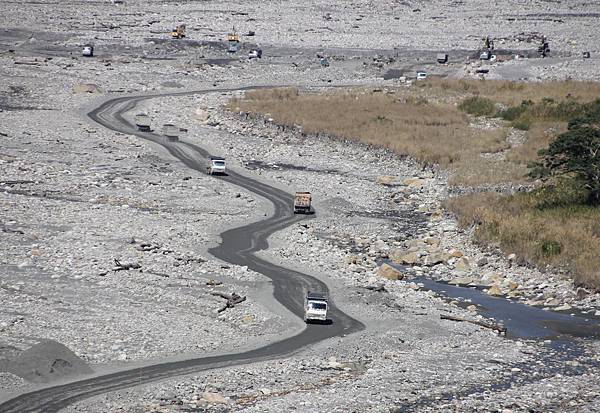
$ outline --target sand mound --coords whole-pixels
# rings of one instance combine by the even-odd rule
[[[84,374],[91,373],[92,369],[81,359],[65,346],[53,340],[45,340],[25,350],[17,353],[13,352],[8,356],[4,353],[4,359],[0,359],[0,371],[9,372],[30,382],[37,383],[45,383],[64,378]]]

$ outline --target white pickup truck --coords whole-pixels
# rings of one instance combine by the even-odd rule
[[[211,157],[209,161],[209,165],[207,167],[207,173],[210,175],[220,174],[222,175],[226,173],[225,159],[224,158],[216,157]]]
[[[304,319],[306,323],[313,321],[327,322],[328,299],[326,295],[319,293],[312,292],[308,292],[306,297],[305,304],[305,314]]]

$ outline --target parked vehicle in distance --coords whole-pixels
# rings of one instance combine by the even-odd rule
[[[416,79],[417,80],[425,80],[427,77],[427,73],[423,71],[419,71],[421,72],[417,72]]]
[[[306,214],[311,212],[311,202],[312,198],[310,192],[296,192],[294,198],[294,214],[302,213]]]
[[[175,39],[180,39],[185,37],[186,35],[186,28],[185,24],[180,24],[171,31],[171,37]]]
[[[260,49],[252,49],[249,53],[248,58],[251,59],[258,58],[262,58],[262,50]]]
[[[448,61],[448,54],[446,53],[438,53],[436,57],[438,63],[443,64],[447,63]]]
[[[211,157],[209,161],[209,165],[207,167],[207,173],[210,175],[221,174],[225,174],[226,172],[226,166],[225,159],[220,157]]]
[[[327,296],[321,293],[317,293],[308,291],[305,301],[305,312],[304,319],[306,323],[313,321],[327,322],[328,301]]]
[[[240,41],[240,37],[235,30],[235,27],[233,27],[232,31],[227,34],[228,50],[229,53],[236,53],[238,50]]]
[[[480,56],[480,60],[489,60],[491,58],[491,54],[488,50],[481,52]]]
[[[92,45],[87,44],[83,46],[82,55],[82,56],[87,57],[93,57],[93,53],[94,49]]]

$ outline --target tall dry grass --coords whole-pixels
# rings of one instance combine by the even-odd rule
[[[543,148],[546,148],[557,135],[566,131],[567,129],[567,122],[545,122],[534,123],[527,133],[527,139],[523,144],[512,149],[507,155],[507,159],[513,163],[523,166],[536,159],[538,155],[538,151]]]
[[[455,105],[448,103],[431,103],[424,99],[415,99],[408,96],[399,96],[395,94],[375,93],[362,90],[340,91],[333,91],[323,94],[295,94],[292,90],[277,90],[270,91],[262,90],[249,93],[242,99],[233,100],[229,105],[230,110],[266,114],[280,124],[289,125],[301,125],[304,131],[311,133],[325,132],[330,135],[385,147],[393,150],[400,154],[409,155],[421,161],[445,166],[458,164],[463,159],[471,159],[474,155],[484,152],[496,152],[506,147],[505,131],[501,129],[483,131],[469,126],[469,119],[467,115],[459,111]]]
[[[428,94],[437,95],[442,94],[453,97],[482,96],[504,105],[511,106],[519,105],[524,100],[541,101],[545,98],[560,101],[569,99],[580,102],[589,102],[595,100],[600,94],[600,82],[566,81],[553,81],[530,83],[496,80],[433,79],[422,83],[418,87],[422,90],[428,90]]]
[[[543,267],[547,265],[568,269],[573,276],[576,283],[584,285],[600,290],[600,214],[600,209],[581,205],[541,208],[535,194],[520,194],[510,197],[494,194],[484,193],[466,195],[446,201],[446,207],[455,213],[459,218],[459,223],[464,227],[476,225],[475,237],[482,243],[496,245],[507,253],[515,253],[521,260]]]

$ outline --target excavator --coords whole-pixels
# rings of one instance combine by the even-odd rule
[[[234,26],[231,32],[227,34],[228,48],[228,52],[233,53],[237,52],[240,41],[240,37],[235,30]]]
[[[171,35],[172,38],[180,39],[185,37],[186,28],[185,24],[181,24],[172,30]]]

